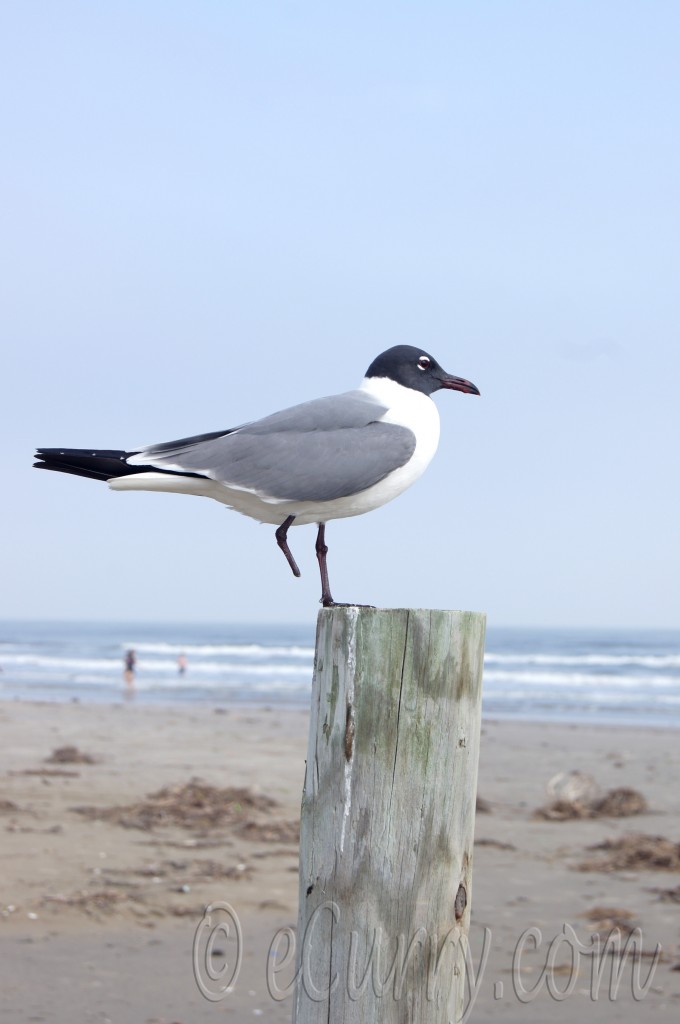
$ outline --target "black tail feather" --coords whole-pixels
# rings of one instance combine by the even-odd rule
[[[131,455],[136,453],[114,450],[42,448],[36,450],[37,460],[32,467],[71,474],[87,478],[105,481],[118,477],[150,472],[173,476],[202,477],[200,473],[178,471],[147,465],[129,465],[126,460]]]
[[[37,449],[36,456],[40,461],[34,462],[34,467],[106,481],[112,478],[148,471],[152,467],[129,466],[125,460],[130,453],[122,451],[106,450],[46,448]]]

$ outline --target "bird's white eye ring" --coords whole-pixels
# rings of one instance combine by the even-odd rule
[[[419,358],[417,365],[420,370],[426,370],[430,365],[430,358],[424,355]]]

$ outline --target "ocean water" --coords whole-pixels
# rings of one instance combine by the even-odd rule
[[[314,645],[314,626],[207,624],[203,625],[54,622],[0,622],[0,699],[59,701],[115,702],[124,699],[123,658],[129,648],[136,651],[135,700],[145,702],[306,707],[310,700]],[[680,726],[680,631],[505,629],[490,627],[487,634],[484,676],[484,714],[490,717]],[[180,654],[186,658],[186,672],[180,673],[178,664]]]

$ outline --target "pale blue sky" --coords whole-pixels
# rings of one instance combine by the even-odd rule
[[[30,469],[35,445],[126,447],[224,428],[308,398],[353,387],[375,355],[392,344],[411,343],[430,350],[449,371],[474,380],[483,397],[441,394],[442,444],[426,476],[402,498],[369,516],[329,524],[331,582],[337,600],[486,610],[493,624],[677,626],[680,607],[679,410],[680,131],[678,127],[680,8],[675,2],[432,2],[406,3],[164,2],[21,2],[0,8],[1,256],[4,520],[0,617],[313,621],[319,593],[312,526],[289,535],[304,578],[293,579],[271,531],[204,499],[112,493],[102,484]]]

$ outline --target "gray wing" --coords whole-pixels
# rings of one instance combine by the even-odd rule
[[[408,428],[377,422],[387,409],[365,392],[355,391],[305,403],[223,433],[153,446],[137,451],[128,461],[132,464],[201,474],[227,485],[253,491],[264,497],[295,501],[326,501],[358,493],[377,483],[409,460],[415,449],[415,436]]]

